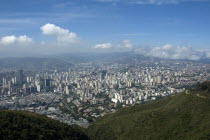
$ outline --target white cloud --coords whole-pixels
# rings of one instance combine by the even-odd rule
[[[176,4],[182,2],[182,0],[136,0],[135,3],[138,4],[153,4],[157,5],[168,4]]]
[[[132,47],[132,45],[129,40],[124,40],[122,43],[114,45],[115,44],[107,43],[97,44],[94,46],[92,47],[97,49],[98,48],[108,49],[111,48],[115,49],[119,48],[123,49],[121,48],[126,48],[131,49]]]
[[[132,48],[132,45],[129,40],[124,40],[123,43],[123,47],[128,48]]]
[[[146,4],[157,5],[172,4],[177,4],[187,2],[201,2],[210,1],[208,0],[134,0],[135,2],[133,3],[140,4]]]
[[[103,2],[107,2],[114,3],[112,2],[119,3],[127,3],[136,4],[143,5],[147,4],[152,5],[157,5],[172,4],[177,4],[185,2],[201,2],[210,1],[208,0],[96,0],[94,1]]]
[[[172,59],[180,59],[195,60],[199,60],[203,58],[210,58],[210,53],[209,51],[199,50],[195,50],[190,47],[181,46],[173,46],[169,44],[159,47],[157,47],[150,49],[147,50],[142,48],[140,49],[136,49],[135,52],[138,53],[143,54],[147,56],[151,56],[159,58]]]
[[[209,58],[210,58],[210,51],[208,52],[206,52],[206,57]]]
[[[17,37],[13,35],[11,36],[6,36],[1,38],[0,40],[0,44],[7,46],[5,45],[11,45],[17,43],[17,44],[21,44],[22,45],[27,44],[33,41],[32,40],[32,39],[26,36],[27,35]]]
[[[40,28],[43,34],[46,35],[50,35],[55,36],[58,42],[61,43],[67,44],[72,43],[77,43],[79,40],[79,38],[78,38],[76,33],[72,32],[71,33],[68,29],[64,29],[57,26],[53,24],[46,24]]]
[[[19,36],[17,39],[18,42],[23,43],[28,43],[32,41],[33,40],[25,35],[23,36]]]
[[[110,43],[103,43],[101,44],[97,44],[92,48],[101,48],[105,49],[113,47],[112,46],[112,44]]]

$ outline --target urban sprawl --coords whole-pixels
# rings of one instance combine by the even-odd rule
[[[84,127],[87,127],[89,123],[101,117],[114,112],[122,107],[126,107],[161,98],[166,96],[184,91],[186,88],[191,87],[199,82],[202,82],[210,79],[210,65],[185,61],[171,61],[167,60],[153,61],[147,60],[149,61],[141,61],[130,64],[106,64],[86,63],[76,64],[64,72],[53,70],[32,72],[25,70],[21,70],[14,72],[1,72],[0,89],[0,108],[15,110],[26,110],[42,114],[68,124],[77,124]]]

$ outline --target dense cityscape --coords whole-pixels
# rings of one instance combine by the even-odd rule
[[[187,61],[159,60],[151,59],[149,60],[136,61],[133,63],[124,64],[114,63],[110,64],[94,63],[80,63],[75,65],[64,71],[59,71],[55,69],[46,71],[41,70],[36,72],[20,70],[11,72],[1,72],[0,89],[0,108],[15,110],[27,110],[33,112],[39,113],[68,124],[76,124],[85,127],[87,127],[89,123],[99,118],[112,113],[121,108],[131,106],[158,99],[166,96],[184,91],[185,89],[193,86],[199,82],[210,80],[210,65]]]
[[[210,0],[0,0],[0,140],[124,140],[210,140],[210,17]]]

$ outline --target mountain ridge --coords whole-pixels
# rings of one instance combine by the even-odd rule
[[[144,140],[151,139],[151,140],[160,139],[210,139],[210,111],[209,109],[210,105],[210,101],[209,94],[210,89],[209,82],[205,82],[197,89],[192,89],[190,94],[186,94],[185,92],[170,96],[160,100],[154,101],[140,105],[136,105],[132,107],[126,108],[121,109],[115,113],[105,117],[95,122],[88,127],[87,134],[93,139],[100,139],[102,140],[108,137],[111,139],[140,139]],[[208,87],[205,89],[200,89],[207,83]],[[197,95],[199,91],[199,96]]]

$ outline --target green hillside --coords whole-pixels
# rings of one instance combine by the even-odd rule
[[[186,92],[170,96],[163,99],[127,108],[124,108],[111,115],[105,117],[95,122],[87,128],[87,133],[90,138],[98,140],[149,140],[164,140],[168,139],[173,140],[205,140],[210,139],[210,82],[206,82],[202,84],[197,88],[187,91]]]
[[[69,126],[52,119],[45,117],[41,115],[24,111],[12,111],[0,110],[0,139],[2,140],[6,139],[15,140],[22,139],[20,140],[29,139],[43,139],[56,140],[60,139],[77,140],[85,140],[89,138],[84,134],[75,128]]]
[[[185,92],[167,97],[162,99],[131,107],[121,109],[115,113],[102,118],[92,124],[86,129],[79,129],[75,127],[67,125],[41,115],[24,111],[12,111],[0,110],[0,140],[9,139],[55,139],[68,139],[83,140],[87,139],[100,140],[168,140],[166,139],[175,140],[210,140],[210,82],[206,82],[201,84],[195,89],[188,90]],[[85,131],[85,135],[82,131]]]

